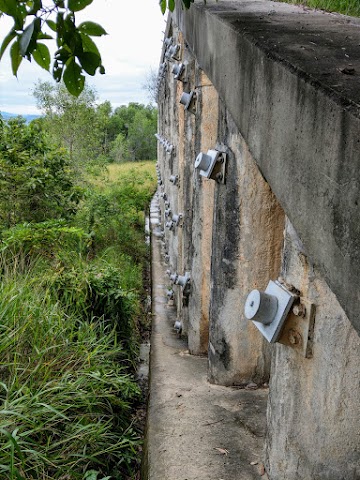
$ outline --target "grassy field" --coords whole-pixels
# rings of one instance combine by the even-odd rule
[[[105,178],[108,182],[113,183],[118,181],[122,181],[124,178],[133,177],[137,177],[141,178],[141,182],[144,188],[153,188],[155,178],[154,174],[155,162],[153,161],[145,161],[143,162],[137,162],[135,163],[131,162],[119,164],[108,164],[106,171]]]
[[[19,225],[2,233],[0,263],[0,478],[6,480],[122,480],[134,478],[139,458],[140,444],[135,415],[140,393],[134,378],[141,307],[143,271],[148,255],[144,239],[144,212],[156,187],[155,162],[109,165],[107,172],[88,179],[88,187],[78,212],[72,220]]]
[[[325,10],[331,12],[336,12],[352,16],[360,16],[360,0],[286,0],[286,3],[302,4],[308,7],[313,8]]]

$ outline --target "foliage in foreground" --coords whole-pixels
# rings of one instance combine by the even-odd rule
[[[107,177],[90,178],[89,188],[76,215],[66,220],[55,219],[39,223],[17,224],[1,231],[0,346],[0,478],[15,480],[96,480],[133,478],[133,472],[139,456],[139,442],[133,417],[139,393],[133,378],[136,357],[143,267],[146,256],[143,239],[144,219],[143,209],[148,203],[156,185],[153,161],[137,165],[111,165]]]
[[[121,472],[128,472],[136,450],[136,436],[128,419],[131,403],[138,394],[138,389],[118,360],[121,347],[115,325],[102,317],[94,318],[90,321],[68,315],[63,307],[54,301],[50,290],[32,281],[31,277],[36,275],[36,269],[24,277],[8,273],[3,280],[0,292],[1,301],[0,316],[1,343],[0,348],[1,377],[0,396],[2,402],[0,420],[0,470],[2,478],[17,479],[83,479],[85,472],[92,468],[103,474],[110,474],[115,478],[122,478]]]
[[[35,122],[27,126],[23,118],[18,117],[5,122],[0,118],[0,227],[10,227],[22,222],[40,222],[55,218],[68,218],[74,214],[81,196],[81,191],[75,184],[67,153],[64,149],[58,148],[48,143],[42,130]]]
[[[6,49],[10,48],[12,71],[15,76],[23,59],[34,60],[42,68],[50,72],[51,63],[52,77],[58,82],[62,79],[70,93],[75,96],[79,96],[84,88],[85,80],[84,73],[93,76],[98,72],[104,75],[105,69],[102,63],[101,55],[92,37],[99,37],[107,34],[102,26],[92,21],[88,21],[78,24],[76,20],[76,14],[91,4],[94,0],[50,0],[46,3],[39,0],[0,0],[0,20],[3,13],[13,19],[14,25],[3,41],[0,48],[0,60]],[[164,14],[167,7],[172,11],[175,6],[175,0],[160,0],[159,5]],[[49,49],[45,42],[49,40],[57,45],[52,62]],[[178,0],[178,3],[188,8],[195,0]]]

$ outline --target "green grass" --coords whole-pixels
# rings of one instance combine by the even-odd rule
[[[100,182],[96,181],[94,178],[90,178],[91,183],[94,183],[101,187],[105,187],[108,185],[118,182],[122,182],[124,178],[135,175],[140,178],[144,189],[154,189],[155,172],[154,161],[144,161],[142,162],[128,162],[117,164],[116,163],[108,164],[105,170],[102,174],[104,179]]]
[[[286,3],[301,4],[306,6],[310,8],[322,9],[331,12],[336,12],[352,16],[360,16],[360,4],[359,0],[286,0]]]
[[[88,179],[88,189],[77,215],[70,221],[54,221],[37,224],[18,225],[1,233],[0,274],[0,477],[9,480],[122,480],[134,478],[134,469],[139,461],[140,442],[136,424],[133,420],[140,392],[133,378],[136,364],[138,333],[141,317],[142,277],[148,253],[144,244],[144,212],[156,187],[155,162],[145,162],[141,164],[111,165],[106,174]]]
[[[138,395],[138,388],[120,362],[121,346],[116,327],[103,318],[93,318],[89,321],[78,317],[68,315],[60,303],[54,303],[51,291],[37,282],[38,272],[35,265],[26,275],[8,274],[3,279],[0,291],[1,304],[0,311],[0,360],[1,372],[0,395],[1,400],[0,421],[0,478],[45,480],[52,479],[83,479],[85,472],[91,469],[97,470],[101,475],[110,474],[119,479],[129,472],[136,453],[137,439],[128,417],[132,402]]]
[[[155,162],[131,162],[120,164],[110,164],[102,175],[88,179],[90,185],[84,206],[79,213],[77,221],[93,238],[93,255],[101,255],[104,250],[111,246],[118,249],[119,253],[126,255],[134,262],[141,264],[146,258],[147,253],[144,241],[144,230],[145,212],[156,187]]]

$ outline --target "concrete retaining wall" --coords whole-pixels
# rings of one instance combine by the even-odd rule
[[[159,81],[159,133],[174,146],[173,154],[167,154],[159,143],[159,170],[163,189],[173,213],[184,215],[181,225],[170,230],[164,228],[164,250],[169,257],[169,271],[182,275],[188,271],[191,275],[190,289],[184,292],[180,286],[173,285],[177,314],[192,354],[208,354],[208,377],[210,382],[225,385],[271,382],[264,456],[269,477],[273,480],[342,479],[351,480],[360,479],[360,406],[359,333],[360,214],[358,205],[360,173],[360,124],[359,91],[352,76],[341,72],[342,65],[351,62],[356,72],[360,72],[360,59],[351,55],[359,41],[360,24],[340,17],[310,12],[296,7],[264,1],[236,2],[220,1],[215,4],[195,5],[188,12],[178,9],[169,19],[165,36],[181,46],[179,60],[163,57],[167,65],[166,74]],[[315,311],[315,323],[308,333],[301,329],[305,319],[290,314],[278,344],[270,345],[244,314],[244,303],[252,289],[264,290],[269,280],[279,279],[298,296],[309,311]],[[218,148],[227,154],[225,184],[204,178],[193,165],[197,154]],[[196,91],[196,113],[186,110],[179,102],[182,92]],[[181,62],[186,63],[186,78],[178,82],[171,72],[172,64]],[[169,182],[169,175],[179,175],[178,186]],[[309,348],[305,359],[302,346],[307,344]]]

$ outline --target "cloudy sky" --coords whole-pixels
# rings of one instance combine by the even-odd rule
[[[100,38],[94,38],[102,54],[103,62],[106,69],[106,75],[98,75],[88,78],[88,83],[96,88],[99,97],[99,101],[110,100],[114,107],[132,102],[148,103],[148,96],[142,87],[151,69],[157,70],[160,56],[165,21],[160,11],[158,0],[94,0],[92,4],[82,12],[77,14],[77,23],[86,20],[91,20],[101,24],[110,35]],[[22,114],[28,114],[39,113],[36,107],[35,101],[31,94],[34,84],[38,79],[51,81],[52,77],[39,67],[24,60],[21,65],[18,74],[18,79],[12,76],[8,52],[6,52],[0,64],[0,111]],[[0,20],[0,40],[9,31],[11,24],[7,18]]]

